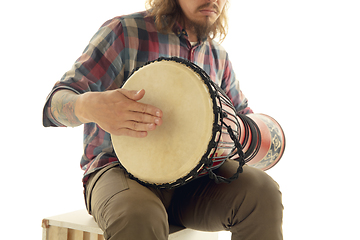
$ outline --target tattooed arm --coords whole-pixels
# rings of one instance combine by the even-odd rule
[[[72,91],[68,90],[60,90],[55,93],[52,98],[51,102],[51,106],[50,108],[52,116],[59,122],[66,126],[71,127],[75,127],[81,125],[83,122],[80,121],[76,115],[75,112],[76,101],[80,95],[79,95]]]
[[[106,131],[112,134],[119,135],[124,135],[136,137],[143,137],[147,136],[147,131],[155,130],[157,126],[162,124],[162,111],[156,107],[138,102],[145,94],[145,90],[135,91],[130,91],[123,89],[118,89],[114,90],[101,92],[89,92],[79,95],[72,91],[68,90],[59,90],[53,95],[50,106],[52,117],[65,126],[74,127],[81,125],[82,123],[95,122]]]

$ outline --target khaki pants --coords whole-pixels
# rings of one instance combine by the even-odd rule
[[[129,178],[125,172],[116,165],[106,167],[91,176],[87,184],[85,194],[88,209],[104,233],[105,239],[138,240],[153,240],[158,239],[164,240],[168,238],[169,228],[169,223],[175,224],[202,231],[216,231],[227,230],[232,231],[232,240],[282,240],[282,214],[283,208],[281,200],[281,193],[277,184],[263,171],[248,166],[244,166],[244,172],[240,174],[238,179],[229,184],[216,184],[206,176],[197,179],[179,188],[162,190],[146,187]],[[235,171],[238,165],[233,162],[226,162],[217,171],[221,176],[230,177]]]

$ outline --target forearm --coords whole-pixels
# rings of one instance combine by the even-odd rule
[[[137,102],[144,97],[145,90],[135,91],[131,91],[123,89],[119,89],[102,92],[87,92],[82,94],[78,94],[69,90],[63,89],[53,94],[50,104],[50,112],[48,117],[66,126],[75,127],[85,123],[94,122],[105,131],[111,134],[118,135],[125,135],[135,137],[143,137],[147,136],[147,132],[155,129],[162,124],[162,111],[154,106]]]
[[[57,121],[66,126],[71,127],[75,127],[81,125],[82,123],[79,119],[79,118],[76,114],[76,104],[78,100],[80,95],[79,95],[72,91],[68,90],[58,90],[53,96],[51,100],[50,106],[50,110],[53,118]]]

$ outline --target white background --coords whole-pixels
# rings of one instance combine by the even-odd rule
[[[268,172],[279,184],[283,193],[284,215],[284,238],[288,240],[316,239],[360,239],[359,229],[359,157],[358,94],[360,75],[360,9],[358,0],[278,0],[268,1],[262,0],[244,1],[232,0],[230,10],[230,28],[228,37],[223,45],[228,50],[243,91],[249,99],[250,106],[256,111],[271,115],[281,123],[287,138],[287,146],[284,157],[279,164]],[[42,108],[46,97],[53,85],[80,55],[89,40],[103,22],[115,16],[144,10],[144,0],[119,1],[107,0],[101,1],[65,0],[56,2],[50,1],[19,1],[3,2],[0,7],[1,40],[1,121],[2,131],[0,189],[1,222],[1,239],[41,239],[41,218],[84,208],[81,183],[82,173],[79,164],[82,148],[82,128],[42,128]],[[224,233],[221,239],[230,239],[229,235]]]

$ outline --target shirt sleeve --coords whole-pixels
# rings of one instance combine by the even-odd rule
[[[253,111],[248,105],[248,100],[243,93],[240,88],[239,80],[237,80],[230,61],[227,57],[224,73],[224,77],[223,78],[221,87],[225,92],[232,102],[238,114],[246,114],[253,113]]]
[[[119,19],[115,18],[104,23],[98,31],[92,38],[82,54],[73,65],[71,69],[64,74],[60,81],[56,82],[46,101],[43,112],[43,124],[45,127],[54,126],[62,127],[63,125],[56,121],[52,116],[50,110],[50,104],[51,98],[55,92],[61,89],[66,89],[71,90],[78,94],[80,94],[91,91],[95,91],[99,92],[120,87],[123,81],[124,75],[124,69],[122,57],[124,46],[124,37],[122,25]]]

